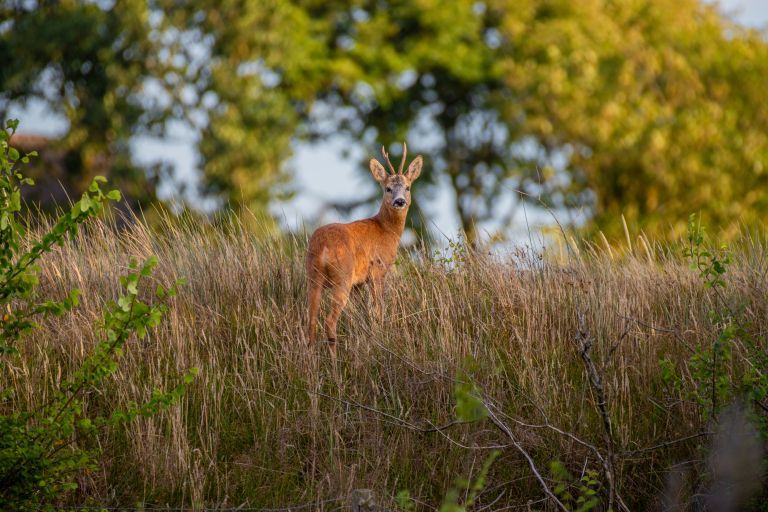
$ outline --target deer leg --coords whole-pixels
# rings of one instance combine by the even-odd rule
[[[333,288],[331,293],[332,301],[331,308],[325,322],[326,332],[332,354],[336,353],[337,324],[341,314],[348,300],[350,291],[350,286],[343,284]]]
[[[316,339],[316,327],[322,295],[323,288],[321,283],[318,283],[311,279],[309,280],[308,300],[308,305],[309,315],[307,327],[307,336],[310,347],[314,346]]]
[[[370,282],[370,288],[372,301],[372,305],[377,321],[382,322],[384,314],[382,298],[383,278],[373,278]]]

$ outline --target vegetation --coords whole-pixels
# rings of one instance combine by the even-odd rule
[[[0,120],[10,107],[38,98],[69,122],[65,137],[48,145],[36,173],[59,168],[77,200],[56,218],[25,209],[23,191],[34,183],[24,167],[37,155],[14,148],[15,120],[0,128],[0,509],[228,507],[336,510],[352,499],[389,508],[451,512],[523,508],[534,510],[764,510],[768,495],[768,245],[761,223],[768,211],[768,105],[764,100],[768,61],[767,32],[739,27],[709,1],[424,0],[414,1],[222,0],[10,1],[0,3]],[[367,149],[408,139],[412,152],[426,155],[424,183],[451,187],[462,232],[446,248],[432,247],[418,211],[410,216],[420,244],[401,251],[385,287],[385,315],[373,315],[367,291],[354,292],[339,326],[339,357],[306,345],[306,235],[279,233],[269,205],[291,189],[287,163],[294,143],[342,136]],[[122,196],[104,188],[103,172],[140,206],[154,202],[153,184],[167,171],[163,164],[144,170],[133,161],[129,145],[135,135],[168,135],[183,125],[197,135],[204,191],[241,211],[208,220],[189,212],[157,213],[157,223],[106,208]],[[528,203],[564,219],[545,250],[522,247],[497,255],[479,249],[478,233],[489,227],[502,238],[517,205]],[[190,280],[177,296],[178,275]],[[718,236],[707,236],[702,218]]]
[[[159,257],[154,276],[163,283],[180,274],[190,278],[183,295],[172,299],[166,320],[123,357],[114,377],[103,383],[103,393],[83,397],[83,410],[123,410],[156,388],[173,387],[171,376],[197,366],[201,372],[175,407],[98,434],[101,451],[96,468],[80,478],[81,490],[68,496],[71,504],[94,500],[101,505],[154,504],[271,507],[305,502],[330,511],[354,489],[373,488],[379,501],[405,502],[406,495],[418,509],[443,503],[505,506],[533,504],[544,509],[543,490],[516,444],[530,456],[552,493],[568,492],[575,510],[580,497],[607,503],[609,483],[605,477],[606,441],[596,392],[583,359],[583,338],[592,339],[591,358],[600,374],[612,428],[616,493],[632,510],[646,508],[673,494],[687,504],[713,489],[711,451],[717,451],[718,424],[734,424],[723,411],[715,424],[705,398],[723,377],[729,382],[728,401],[756,380],[750,357],[765,350],[766,242],[746,235],[730,248],[725,287],[708,287],[680,256],[682,245],[638,244],[641,249],[583,247],[559,258],[521,251],[501,261],[467,250],[460,264],[432,261],[427,255],[403,256],[388,286],[385,319],[379,324],[369,312],[366,293],[355,295],[341,324],[339,355],[335,366],[323,346],[309,353],[302,332],[306,312],[303,238],[264,240],[242,229],[236,218],[220,226],[170,219],[154,232],[138,221],[116,237],[108,221],[93,222],[45,258],[39,274],[41,292],[55,297],[76,286],[84,298],[74,317],[53,317],[28,334],[18,356],[3,370],[1,386],[14,398],[3,407],[33,411],[45,404],[58,375],[71,375],[97,343],[88,319],[98,318],[105,297],[113,296],[128,254]],[[729,360],[719,359],[715,375],[695,360],[710,351],[727,326],[710,315],[724,304],[739,305],[740,333],[728,341]],[[759,469],[761,446],[730,432],[734,453],[744,454],[745,442],[757,464],[738,463],[730,467]],[[764,421],[765,393],[750,395],[748,418]],[[479,470],[493,450],[501,450],[485,476]],[[745,334],[760,349],[752,353]],[[558,471],[550,472],[551,461],[559,461]],[[668,489],[676,474],[681,485]]]
[[[109,153],[117,167],[130,167],[126,141],[135,134],[163,134],[180,121],[196,132],[206,190],[233,205],[246,204],[265,227],[269,202],[286,192],[286,165],[294,140],[318,140],[344,133],[367,154],[380,145],[409,139],[413,151],[426,155],[425,184],[448,183],[455,193],[455,209],[470,243],[476,241],[478,230],[506,227],[519,199],[575,214],[572,222],[616,236],[623,230],[622,214],[631,228],[658,238],[684,236],[688,212],[705,212],[712,227],[734,237],[740,224],[761,222],[768,208],[764,195],[768,165],[768,108],[763,98],[768,55],[765,33],[739,26],[705,0],[585,2],[543,0],[359,1],[260,0],[254,1],[171,0],[102,2],[75,0],[63,2],[5,2],[0,10],[4,25],[0,37],[0,114],[9,104],[40,96],[71,122],[64,144],[74,151],[68,172],[85,175],[97,153]],[[125,182],[134,194],[139,175]],[[411,216],[415,228],[422,228],[419,214]]]
[[[134,334],[143,339],[150,329],[157,326],[166,310],[164,297],[176,295],[175,285],[169,289],[157,286],[157,303],[149,304],[139,298],[139,282],[148,277],[157,260],[151,257],[140,267],[132,260],[127,274],[119,278],[122,291],[116,301],[109,301],[104,305],[95,345],[88,350],[80,363],[54,375],[40,375],[34,371],[34,379],[42,385],[36,390],[38,401],[33,405],[18,400],[17,390],[8,381],[17,371],[19,349],[35,349],[27,343],[29,334],[39,327],[38,323],[66,315],[72,321],[73,311],[79,304],[81,291],[76,288],[63,294],[63,299],[54,299],[61,294],[40,294],[38,275],[41,258],[66,242],[67,236],[76,234],[80,225],[97,215],[109,200],[120,200],[118,191],[103,192],[100,186],[105,180],[98,176],[79,200],[52,225],[30,237],[20,217],[20,186],[33,184],[32,180],[23,175],[18,165],[28,163],[31,155],[22,155],[7,142],[18,127],[18,121],[10,121],[0,131],[0,305],[3,314],[0,329],[0,367],[3,383],[0,393],[0,509],[9,511],[49,510],[69,492],[78,488],[77,480],[95,468],[94,458],[98,451],[93,444],[99,431],[108,431],[139,416],[150,416],[176,402],[183,392],[184,383],[167,393],[155,389],[147,402],[125,404],[123,409],[110,408],[106,411],[85,397],[101,391],[103,382],[115,372],[126,344]],[[185,383],[190,383],[194,371],[185,376]],[[87,321],[80,319],[80,328],[86,328]]]

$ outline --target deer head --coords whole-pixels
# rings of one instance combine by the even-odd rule
[[[423,160],[421,156],[417,156],[410,164],[404,173],[403,170],[406,160],[407,154],[407,146],[403,142],[403,156],[398,171],[396,172],[385,149],[382,145],[382,153],[392,173],[389,173],[376,158],[371,158],[370,163],[370,169],[373,176],[382,187],[384,191],[384,204],[396,210],[405,210],[410,206],[411,200],[410,186],[418,177],[421,171]]]

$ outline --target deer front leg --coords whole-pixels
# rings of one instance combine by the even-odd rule
[[[337,326],[341,313],[346,305],[349,297],[350,289],[350,285],[346,283],[332,288],[331,296],[332,300],[330,312],[326,318],[326,332],[330,347],[333,357],[336,353]]]
[[[381,276],[373,277],[370,281],[370,287],[372,302],[372,307],[376,320],[380,323],[383,321],[384,313],[382,297],[383,293],[383,275]]]
[[[372,260],[369,277],[369,281],[373,308],[375,312],[376,319],[380,322],[383,322],[384,312],[382,297],[383,293],[384,279],[387,271],[387,267],[380,257],[376,257]]]

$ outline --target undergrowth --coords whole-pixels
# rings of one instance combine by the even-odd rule
[[[179,275],[189,279],[182,294],[168,299],[164,319],[126,352],[97,392],[82,395],[82,409],[106,416],[132,410],[156,389],[175,389],[179,375],[196,366],[200,372],[173,406],[95,432],[93,466],[76,473],[77,491],[66,495],[66,504],[279,507],[298,503],[319,511],[339,508],[355,489],[372,489],[380,504],[419,510],[472,510],[526,507],[536,510],[555,509],[555,499],[567,510],[643,509],[668,507],[704,508],[723,485],[749,480],[758,486],[735,497],[746,508],[758,508],[763,476],[766,410],[765,363],[768,310],[768,242],[749,233],[725,252],[692,223],[692,238],[669,244],[635,243],[642,251],[616,244],[607,249],[584,242],[560,256],[523,250],[498,258],[457,245],[444,255],[402,252],[387,282],[384,319],[370,315],[367,291],[355,292],[340,325],[339,358],[334,364],[322,343],[311,352],[301,331],[305,321],[305,234],[272,238],[247,230],[238,215],[213,223],[190,216],[168,217],[155,227],[131,218],[119,229],[107,218],[96,219],[51,249],[37,271],[41,296],[62,298],[79,288],[79,306],[63,316],[47,317],[28,333],[0,377],[4,414],[43,409],[98,349],[100,339],[91,326],[121,294],[120,274],[131,273],[130,256],[158,259],[151,278],[168,289]],[[748,455],[749,464],[729,464],[728,453]],[[728,467],[751,469],[736,475]],[[39,226],[33,236],[52,226]]]

